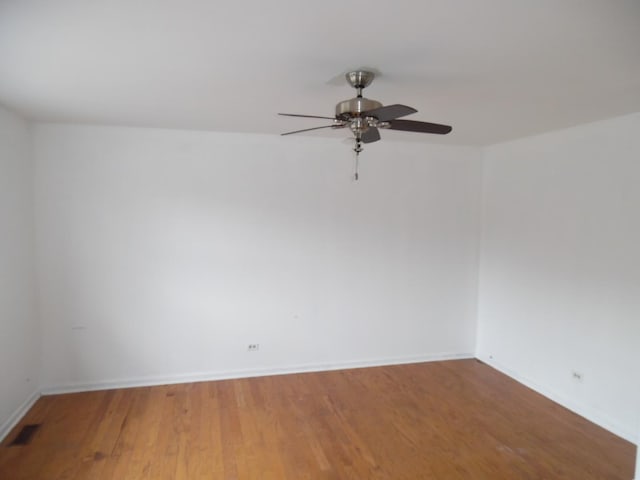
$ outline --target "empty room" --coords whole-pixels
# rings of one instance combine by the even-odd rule
[[[215,479],[640,480],[640,15],[638,0],[326,1],[97,0],[5,0],[0,2],[0,480]]]

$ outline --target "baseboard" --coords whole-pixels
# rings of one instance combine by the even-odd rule
[[[525,377],[485,355],[477,355],[478,359],[522,384],[584,418],[597,425],[632,443],[636,444],[640,443],[637,432],[633,431],[609,418],[603,413],[592,408],[570,400],[564,396]]]
[[[71,383],[60,385],[52,385],[44,387],[41,391],[42,395],[69,393],[110,389],[139,387],[208,381],[241,378],[336,370],[402,364],[475,358],[474,353],[440,353],[412,356],[362,360],[325,364],[306,364],[271,368],[192,373],[163,376],[152,376],[137,378]]]
[[[0,427],[0,442],[4,440],[5,438],[11,431],[15,426],[24,416],[32,407],[41,395],[40,391],[36,389],[14,412]]]

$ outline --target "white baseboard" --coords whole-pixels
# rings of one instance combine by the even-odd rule
[[[24,416],[32,407],[41,395],[40,391],[36,389],[14,412],[0,427],[0,441],[3,441],[6,436],[7,436],[14,427]]]
[[[605,414],[595,409],[571,400],[553,390],[543,386],[525,377],[494,360],[484,355],[477,355],[478,359],[515,380],[531,389],[599,426],[632,443],[636,444],[640,443],[637,433],[611,419]]]
[[[324,364],[307,364],[269,368],[192,373],[163,376],[151,376],[135,378],[69,383],[61,385],[50,385],[41,389],[41,393],[45,395],[122,388],[138,387],[196,382],[277,375],[310,372],[326,371],[389,365],[461,359],[470,359],[476,356],[472,353],[438,353],[404,357],[397,357],[352,361]]]

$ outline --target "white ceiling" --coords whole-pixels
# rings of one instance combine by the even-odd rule
[[[277,118],[277,111],[331,116],[336,102],[354,95],[348,84],[334,85],[336,75],[351,68],[370,66],[383,73],[364,94],[386,104],[403,103],[419,109],[410,119],[452,124],[455,131],[446,137],[385,131],[382,136],[459,144],[487,144],[628,113],[640,111],[640,0],[444,0],[440,1],[282,0],[261,1],[169,0],[0,0],[0,102],[32,119],[276,134],[285,130],[323,125],[323,120]],[[347,132],[320,131],[310,134],[345,137]]]

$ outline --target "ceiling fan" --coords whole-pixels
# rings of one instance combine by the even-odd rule
[[[358,92],[356,97],[339,102],[335,108],[335,117],[282,113],[278,115],[297,117],[325,119],[334,121],[331,125],[310,128],[283,133],[280,135],[288,135],[325,128],[338,129],[349,127],[355,137],[355,147],[356,157],[363,149],[361,144],[375,142],[381,139],[379,129],[385,129],[445,135],[452,131],[452,126],[411,120],[399,120],[399,118],[418,112],[413,108],[399,104],[383,106],[381,102],[363,97],[362,93],[363,89],[370,85],[375,76],[374,72],[358,70],[349,72],[345,75],[347,82]]]

